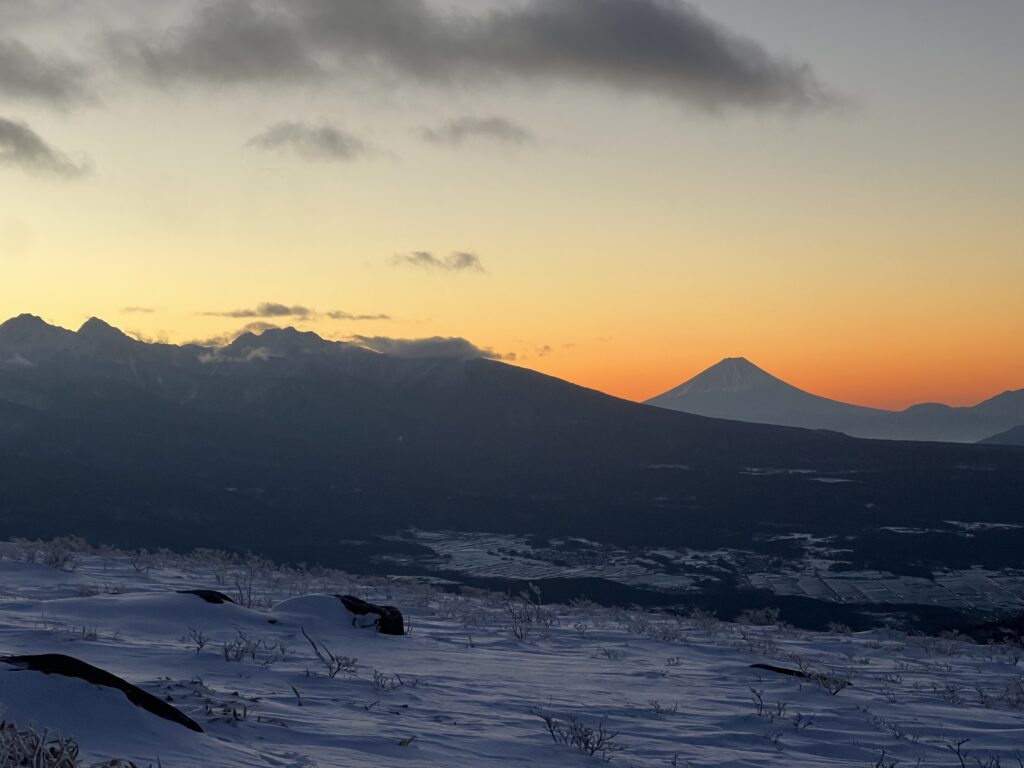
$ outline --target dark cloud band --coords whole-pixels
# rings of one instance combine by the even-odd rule
[[[506,8],[471,14],[444,12],[424,0],[295,0],[287,4],[225,0],[207,5],[185,26],[152,34],[133,33],[113,38],[114,53],[147,78],[163,84],[185,81],[217,83],[292,82],[386,72],[406,80],[442,86],[505,81],[581,83],[656,96],[713,110],[734,106],[805,108],[828,104],[833,98],[807,65],[771,53],[755,40],[736,34],[682,0],[532,0]]]
[[[83,68],[64,58],[41,56],[17,40],[0,38],[0,96],[47,103],[61,108],[89,101],[91,97],[87,88]]]
[[[202,315],[235,318],[272,318],[289,317],[306,318],[316,315],[313,309],[300,305],[289,305],[273,302],[264,302],[252,309],[241,309],[226,311],[210,311],[202,313]]]
[[[71,178],[82,176],[88,172],[88,165],[82,161],[74,161],[65,154],[52,146],[24,122],[0,118],[0,165],[15,167],[32,174]]]
[[[315,309],[302,305],[291,305],[275,302],[262,302],[254,308],[247,308],[224,311],[209,311],[201,313],[206,316],[247,319],[295,318],[301,320],[313,320],[321,315]],[[333,310],[325,313],[326,317],[335,320],[362,321],[377,321],[392,320],[391,316],[382,313],[370,314],[353,313],[342,310]],[[137,308],[132,308],[124,311],[147,311]]]

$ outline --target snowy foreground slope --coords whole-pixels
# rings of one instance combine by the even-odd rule
[[[538,607],[537,602],[483,593],[451,594],[425,584],[275,568],[260,562],[230,562],[213,555],[144,557],[2,543],[0,554],[0,655],[64,653],[109,671],[170,702],[205,730],[199,734],[135,707],[123,694],[78,680],[0,665],[0,718],[78,740],[84,765],[116,757],[161,766],[586,766],[605,759],[622,766],[893,766],[1024,766],[1024,665],[1018,666],[1020,648],[877,632],[816,634],[772,626],[723,624],[706,615],[682,619],[584,604]],[[397,606],[404,612],[409,635],[389,636],[351,626],[351,617],[328,608],[338,601],[312,598],[273,608],[289,596],[346,593]],[[558,729],[577,723],[615,735],[592,757],[552,739],[543,715]],[[175,589],[218,588],[243,604],[213,605]],[[765,663],[805,672],[809,678],[787,676],[749,666]],[[332,670],[318,658],[302,630],[319,646],[339,660]],[[842,679],[853,683],[832,695]]]

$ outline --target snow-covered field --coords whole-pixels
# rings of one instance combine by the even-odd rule
[[[0,545],[0,655],[64,653],[109,671],[168,701],[203,727],[201,734],[135,707],[120,691],[0,664],[0,718],[78,740],[84,765],[116,757],[161,766],[585,766],[606,759],[621,766],[1024,766],[1024,683],[1019,646],[978,646],[952,638],[909,637],[888,632],[815,634],[774,626],[724,624],[707,615],[682,619],[584,604],[545,606],[538,600],[477,592],[452,594],[421,583],[275,568],[258,561],[230,562],[215,554],[143,556],[8,543]],[[278,604],[297,595],[342,593],[397,607],[405,614],[408,635],[390,636],[355,627],[333,598]],[[592,757],[552,738],[544,717],[556,732],[592,743],[601,727],[610,739]],[[210,604],[175,589],[221,589],[241,604]],[[804,672],[802,679],[752,667],[761,662]]]

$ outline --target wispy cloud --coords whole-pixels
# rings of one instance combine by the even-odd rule
[[[448,121],[434,128],[426,127],[420,129],[419,134],[423,140],[434,144],[452,146],[461,146],[472,140],[480,140],[509,145],[522,145],[535,143],[536,139],[531,132],[519,125],[505,118],[497,116],[486,117],[464,116]]]
[[[835,99],[807,64],[770,52],[756,40],[734,32],[684,0],[527,0],[470,13],[453,11],[423,0],[296,0],[282,5],[252,0],[220,0],[203,4],[190,21],[176,28],[122,34],[111,38],[112,50],[128,70],[163,85],[179,82],[230,83],[288,83],[389,74],[406,81],[445,87],[513,82],[582,84],[659,97],[709,110],[732,107],[805,109],[827,105]]]
[[[391,316],[384,314],[357,314],[339,310],[326,312],[327,317],[336,320],[365,321],[381,321],[392,320]]]
[[[262,302],[254,308],[246,308],[223,311],[207,311],[199,314],[207,316],[243,319],[260,318],[294,318],[300,320],[314,320],[323,316],[333,320],[360,321],[384,321],[392,319],[390,315],[379,313],[354,313],[342,310],[333,310],[321,314],[311,307],[303,305],[291,305],[275,302]],[[143,308],[127,308],[122,311],[154,311]]]
[[[356,136],[331,125],[315,125],[299,122],[282,122],[270,127],[247,142],[249,146],[265,150],[288,150],[304,159],[313,160],[349,161],[371,153],[369,145]]]
[[[63,108],[91,101],[92,97],[86,84],[85,71],[81,65],[61,57],[46,57],[38,54],[19,41],[0,37],[0,95],[9,99],[29,100]]]
[[[237,318],[270,318],[293,317],[304,319],[315,316],[315,310],[301,305],[289,305],[272,302],[263,302],[254,308],[223,311],[208,311],[200,314],[211,316]]]
[[[432,271],[449,272],[475,272],[482,273],[486,271],[479,257],[475,253],[460,251],[454,252],[443,258],[435,256],[433,253],[425,251],[417,251],[409,254],[398,254],[392,257],[391,262],[392,266],[412,266]]]
[[[154,308],[138,306],[126,306],[121,309],[121,312],[127,314],[150,314],[156,312]]]
[[[489,348],[482,348],[461,337],[444,337],[438,336],[416,339],[395,338],[380,336],[369,337],[356,335],[349,339],[366,348],[380,353],[408,359],[433,358],[448,358],[467,359],[471,358],[506,359],[515,359],[515,355],[504,355]]]
[[[88,165],[83,161],[74,161],[64,153],[50,145],[24,122],[16,121],[0,118],[0,164],[18,168],[29,173],[67,178],[80,177],[88,172]]]
[[[149,344],[170,344],[169,334],[165,331],[161,330],[153,334],[145,333],[138,330],[126,329],[125,333],[129,336],[139,341]]]

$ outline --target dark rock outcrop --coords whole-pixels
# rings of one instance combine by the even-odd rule
[[[185,590],[178,590],[178,594],[191,594],[199,597],[206,602],[212,604],[220,604],[229,603],[234,604],[235,602],[231,597],[219,591],[210,589],[189,589]]]
[[[20,669],[81,679],[91,684],[119,690],[135,705],[159,717],[176,723],[197,732],[203,733],[202,728],[193,720],[168,703],[108,672],[72,657],[61,654],[41,654],[39,655],[17,655],[0,657],[1,662]]]
[[[852,686],[851,682],[845,679],[822,674],[793,669],[762,663],[754,663],[749,667],[803,679],[813,682],[834,695],[845,688]]]
[[[402,614],[395,606],[379,606],[350,595],[335,595],[348,611],[358,616],[375,613],[378,617],[375,623],[378,632],[389,635],[404,635],[404,620]]]

